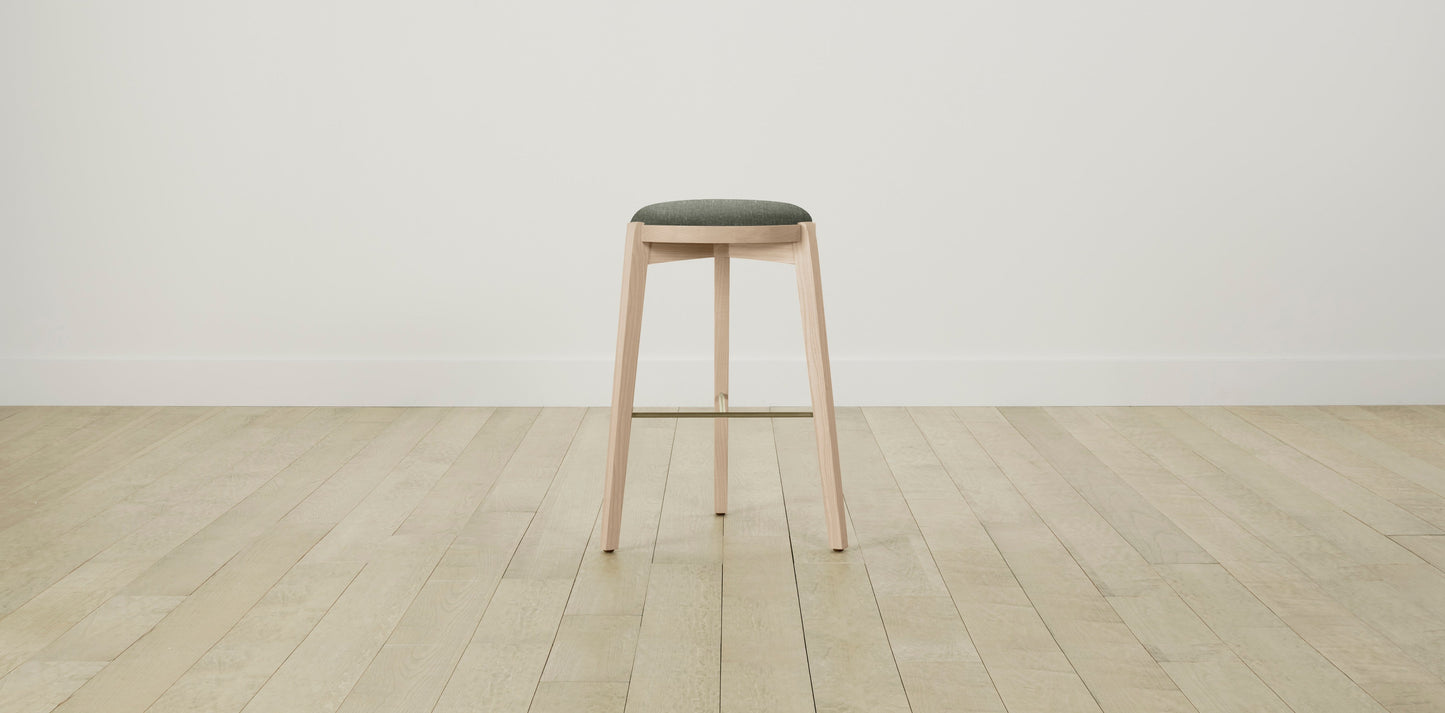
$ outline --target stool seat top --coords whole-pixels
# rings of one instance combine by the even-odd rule
[[[813,221],[809,213],[800,207],[789,203],[759,200],[725,199],[699,199],[662,202],[645,206],[634,214],[631,221],[654,225],[697,226],[750,226],[787,225]]]

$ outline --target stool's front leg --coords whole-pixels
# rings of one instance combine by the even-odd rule
[[[821,481],[829,541],[832,549],[841,551],[847,547],[846,520],[839,462],[836,427],[815,230],[813,222],[801,223],[802,238],[795,246],[795,264],[802,318]]]
[[[727,245],[714,245],[715,271],[715,383],[714,400],[720,410],[726,409],[729,377],[729,322],[730,260]],[[727,512],[728,466],[728,418],[715,418],[714,423],[714,449],[715,513],[721,515]]]
[[[610,552],[618,547],[634,399],[643,303],[648,260],[648,246],[640,240],[641,223],[633,222],[628,225],[626,243],[612,396],[604,499],[602,505],[602,526],[603,550]]]

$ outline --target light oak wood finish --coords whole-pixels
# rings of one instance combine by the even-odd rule
[[[159,446],[121,467],[91,479],[86,485],[58,498],[28,502],[29,515],[0,534],[0,561],[5,564],[0,586],[8,595],[2,599],[18,603],[43,590],[131,533],[138,508],[160,518],[171,506],[167,503],[176,493],[192,493],[206,472],[224,472],[310,414],[310,409],[261,410],[235,409],[202,424],[189,439],[175,440],[168,446]]]
[[[849,501],[868,505],[841,515],[858,546],[838,553],[828,547],[815,429],[797,418],[734,422],[728,517],[714,516],[714,428],[698,419],[647,419],[632,428],[628,510],[617,553],[605,554],[597,491],[604,481],[609,415],[604,409],[2,409],[0,457],[19,452],[33,500],[0,541],[14,608],[0,620],[0,711],[148,711],[152,713],[266,711],[840,711],[1355,711],[1423,713],[1445,709],[1445,541],[1426,506],[1445,433],[1445,413],[1435,408],[843,409],[836,416]],[[35,557],[68,565],[57,579]]]
[[[7,492],[13,483],[22,479],[17,470],[11,467],[97,420],[105,413],[121,410],[117,408],[89,407],[60,408],[56,407],[40,407],[32,411],[28,409],[7,419],[4,440],[0,442],[5,447],[0,452],[0,492]],[[68,450],[75,456],[77,449],[72,445]],[[133,408],[125,410],[139,411]]]
[[[803,223],[801,239],[796,243],[795,262],[812,406],[818,452],[819,469],[830,548],[841,551],[847,547],[847,532],[844,522],[844,502],[829,356],[826,332],[816,230],[813,223]]]
[[[33,661],[25,664],[0,681],[0,704],[7,713],[45,713],[52,710],[100,670],[106,666],[106,662],[70,661]]]
[[[794,264],[796,260],[796,252],[792,244],[786,243],[765,243],[761,244],[737,244],[729,245],[729,254],[739,259],[745,259],[786,264]]]
[[[529,713],[623,713],[626,704],[628,687],[627,683],[599,682],[544,682],[538,688],[529,708]]]
[[[728,396],[730,265],[732,257],[795,264],[812,410],[791,415],[813,417],[829,547],[838,552],[848,547],[837,437],[815,226],[811,221],[792,225],[737,226],[686,226],[652,225],[629,223],[624,253],[623,280],[611,407],[607,467],[602,509],[602,550],[615,551],[620,537],[632,419],[665,417],[666,411],[633,409],[647,267],[651,264],[712,257],[714,261],[714,411],[688,415],[715,418],[713,446],[714,513],[723,516],[728,510],[729,409]],[[758,417],[764,414],[740,409],[736,416]]]
[[[662,243],[648,244],[648,264],[656,264],[713,257],[716,253],[714,245],[708,244]]]
[[[0,672],[6,672],[65,633],[106,600],[124,592],[136,594],[189,594],[236,552],[215,553],[214,559],[192,558],[175,546],[178,541],[186,540],[196,522],[211,518],[211,526],[226,528],[222,521],[243,523],[245,527],[224,540],[241,549],[275,521],[248,511],[248,505],[270,502],[272,497],[284,497],[329,475],[375,437],[380,424],[359,421],[338,426],[337,414],[324,413],[311,414],[274,440],[232,466],[218,471],[191,472],[185,484],[168,492],[158,508],[114,502],[94,529],[89,522],[55,541],[98,553],[0,619]],[[237,504],[237,491],[267,483],[285,483],[278,496],[252,494]],[[151,570],[189,560],[181,575],[150,579]],[[154,591],[144,584],[148,581],[159,584]],[[357,418],[357,414],[341,413],[341,417]],[[220,519],[215,513],[230,507]],[[278,505],[289,509],[295,503]]]
[[[714,396],[719,411],[726,410],[729,386],[730,276],[729,245],[714,245]],[[721,515],[727,513],[728,459],[728,435],[729,421],[726,417],[714,420],[714,449],[715,513]]]
[[[642,241],[649,244],[665,243],[676,244],[726,244],[730,245],[791,243],[799,241],[802,237],[800,226],[805,224],[749,226],[694,226],[650,225],[631,223],[637,227]]]
[[[1313,518],[1298,521],[1257,496],[1251,477],[1233,478],[1198,456],[1166,423],[1148,418],[1155,409],[1103,409],[1106,419],[1158,463],[1207,499],[1190,510],[1227,519],[1189,517],[1200,526],[1194,537],[1214,540],[1209,547],[1232,577],[1332,664],[1312,663],[1313,672],[1301,671],[1303,665],[1283,668],[1253,667],[1291,706],[1307,708],[1317,688],[1308,681],[1333,677],[1333,669],[1343,671],[1380,702],[1407,711],[1408,706],[1397,698],[1399,687],[1427,699],[1440,695],[1429,692],[1440,684],[1439,626],[1435,618],[1412,603],[1412,592],[1395,590],[1333,542],[1305,524]],[[1391,561],[1400,558],[1377,542],[1370,552]],[[1381,676],[1378,661],[1391,661],[1391,672]],[[1230,643],[1247,660],[1244,641]],[[1295,644],[1271,640],[1270,645],[1297,648]]]
[[[721,624],[721,711],[742,712],[766,709],[781,713],[813,711],[810,673],[805,649],[798,591],[783,490],[772,423],[750,420],[736,423],[732,434],[736,447],[732,478],[737,487],[733,514],[723,521]]]
[[[71,460],[64,450],[68,441],[64,441],[51,449],[16,465],[10,470],[21,474],[14,479],[18,486],[5,493],[0,501],[0,527],[8,526],[29,515],[34,506],[60,497],[84,485],[95,478],[144,455],[149,451],[183,434],[214,414],[213,410],[188,408],[162,411],[129,409],[116,413],[117,421],[125,425],[102,434],[88,434],[92,429],[83,429],[72,435],[79,437],[93,437],[97,439]],[[70,461],[63,467],[54,467],[66,460]]]
[[[585,551],[565,612],[571,615],[642,615],[658,531],[677,425],[676,420],[646,420],[636,424],[630,467],[629,500],[631,504],[624,516],[623,538],[618,552],[605,554],[598,546],[601,538],[600,521],[592,536],[593,540]]]
[[[626,709],[630,713],[666,713],[683,710],[719,710],[720,698],[723,538],[724,519],[708,511],[713,496],[708,477],[711,463],[711,427],[702,421],[679,420],[676,427],[656,535],[653,559],[645,593]]]
[[[614,369],[604,495],[601,507],[603,528],[603,551],[615,551],[620,536],[621,516],[631,433],[637,366],[649,248],[641,239],[639,223],[629,223],[627,233],[622,280],[622,291]]]
[[[717,253],[716,245],[704,243],[675,243],[655,242],[649,243],[648,258],[649,264],[654,264],[715,257]],[[795,249],[792,242],[782,243],[730,243],[726,245],[729,255],[736,258],[790,264],[795,263]]]

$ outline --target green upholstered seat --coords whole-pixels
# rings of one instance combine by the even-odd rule
[[[653,225],[708,226],[736,226],[789,225],[813,220],[808,212],[798,206],[782,202],[755,200],[723,199],[702,199],[673,201],[651,204],[637,211],[631,221]]]

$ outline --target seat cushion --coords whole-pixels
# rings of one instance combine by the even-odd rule
[[[808,212],[798,206],[782,202],[755,200],[725,199],[701,199],[664,202],[645,206],[634,214],[631,221],[654,225],[706,226],[734,226],[789,225],[813,220]]]

